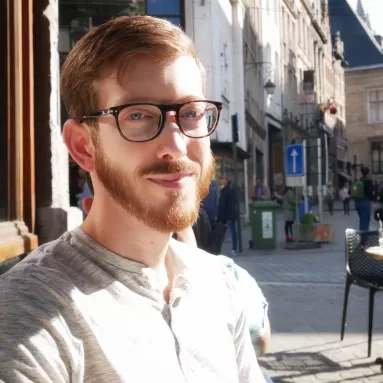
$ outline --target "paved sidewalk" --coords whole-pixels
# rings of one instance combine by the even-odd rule
[[[292,251],[284,250],[283,231],[283,215],[279,212],[277,229],[279,233],[277,249],[272,251],[257,251],[248,249],[248,241],[251,235],[250,228],[246,227],[243,234],[244,250],[243,254],[236,257],[236,262],[250,272],[258,282],[270,304],[269,313],[272,330],[272,336],[268,354],[259,360],[261,367],[268,371],[275,383],[336,382],[361,383],[370,382],[383,383],[383,374],[378,366],[374,364],[376,357],[383,356],[383,294],[376,294],[375,303],[374,330],[372,350],[373,354],[371,358],[367,358],[367,342],[368,290],[352,286],[349,299],[348,322],[344,342],[340,341],[341,316],[343,305],[345,275],[344,230],[348,227],[357,227],[358,221],[356,213],[352,212],[350,216],[346,216],[338,210],[332,217],[326,212],[324,220],[333,223],[336,229],[334,243],[325,245],[320,249]],[[226,240],[223,252],[230,255],[230,241]],[[377,228],[376,222],[372,222],[371,229]]]

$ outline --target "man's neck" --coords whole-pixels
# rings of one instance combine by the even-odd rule
[[[112,200],[107,203],[103,203],[95,198],[90,212],[87,218],[82,225],[82,229],[91,237],[102,246],[120,256],[142,264],[155,270],[162,271],[165,267],[168,271],[169,243],[172,234],[162,233],[147,226],[129,214]]]

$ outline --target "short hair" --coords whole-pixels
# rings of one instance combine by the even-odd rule
[[[121,79],[127,68],[134,58],[147,57],[161,64],[167,63],[176,58],[183,56],[192,56],[200,70],[203,82],[205,86],[205,72],[193,42],[179,27],[165,20],[148,16],[123,16],[109,21],[93,29],[80,39],[68,55],[63,65],[61,73],[61,88],[62,96],[69,118],[80,121],[84,115],[98,110],[97,81],[106,77],[116,69],[119,81]]]

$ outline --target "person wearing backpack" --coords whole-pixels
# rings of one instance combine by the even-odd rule
[[[367,167],[362,167],[361,169],[362,177],[358,180],[354,181],[351,188],[351,197],[355,202],[355,207],[359,217],[359,230],[364,231],[368,231],[370,222],[371,212],[371,205],[373,184],[370,178],[370,169]]]

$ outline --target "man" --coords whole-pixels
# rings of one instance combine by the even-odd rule
[[[269,188],[265,185],[263,180],[259,178],[256,179],[255,191],[255,195],[253,196],[253,200],[259,201],[264,200],[270,200],[271,197]]]
[[[333,215],[334,204],[335,198],[335,189],[330,181],[327,186],[327,191],[326,200],[328,207],[330,215]]]
[[[371,214],[371,202],[373,197],[372,194],[373,185],[372,181],[370,177],[370,169],[367,167],[362,167],[361,170],[362,177],[357,181],[354,182],[351,189],[351,196],[355,203],[355,207],[359,217],[359,231],[368,231],[369,229]]]
[[[237,215],[238,203],[236,193],[231,181],[231,177],[225,177],[223,180],[223,184],[224,186],[221,191],[219,199],[218,212],[217,220],[223,224],[228,224],[231,233],[232,245],[232,256],[237,256],[237,230],[236,226],[237,222]]]
[[[215,223],[217,217],[218,199],[218,186],[216,180],[213,179],[211,182],[208,195],[205,198],[202,202],[202,205],[208,216],[210,220],[210,222],[212,229],[214,229]]]
[[[217,126],[221,103],[204,100],[204,72],[192,42],[179,28],[164,20],[141,16],[117,18],[93,29],[75,45],[63,65],[61,88],[70,119],[64,125],[63,136],[72,158],[91,175],[95,194],[92,208],[82,226],[39,248],[0,279],[0,381],[11,382],[184,382],[264,382],[252,348],[243,307],[234,279],[210,254],[171,239],[171,234],[189,228],[197,218],[200,201],[207,193],[214,169],[209,137]]]
[[[87,172],[86,172],[82,169],[79,170],[80,180],[80,186],[82,191],[78,195],[78,207],[82,210],[83,214],[83,219],[85,219],[88,213],[84,210],[83,205],[83,201],[84,199],[92,196],[92,193],[90,189],[89,185],[87,181]]]

